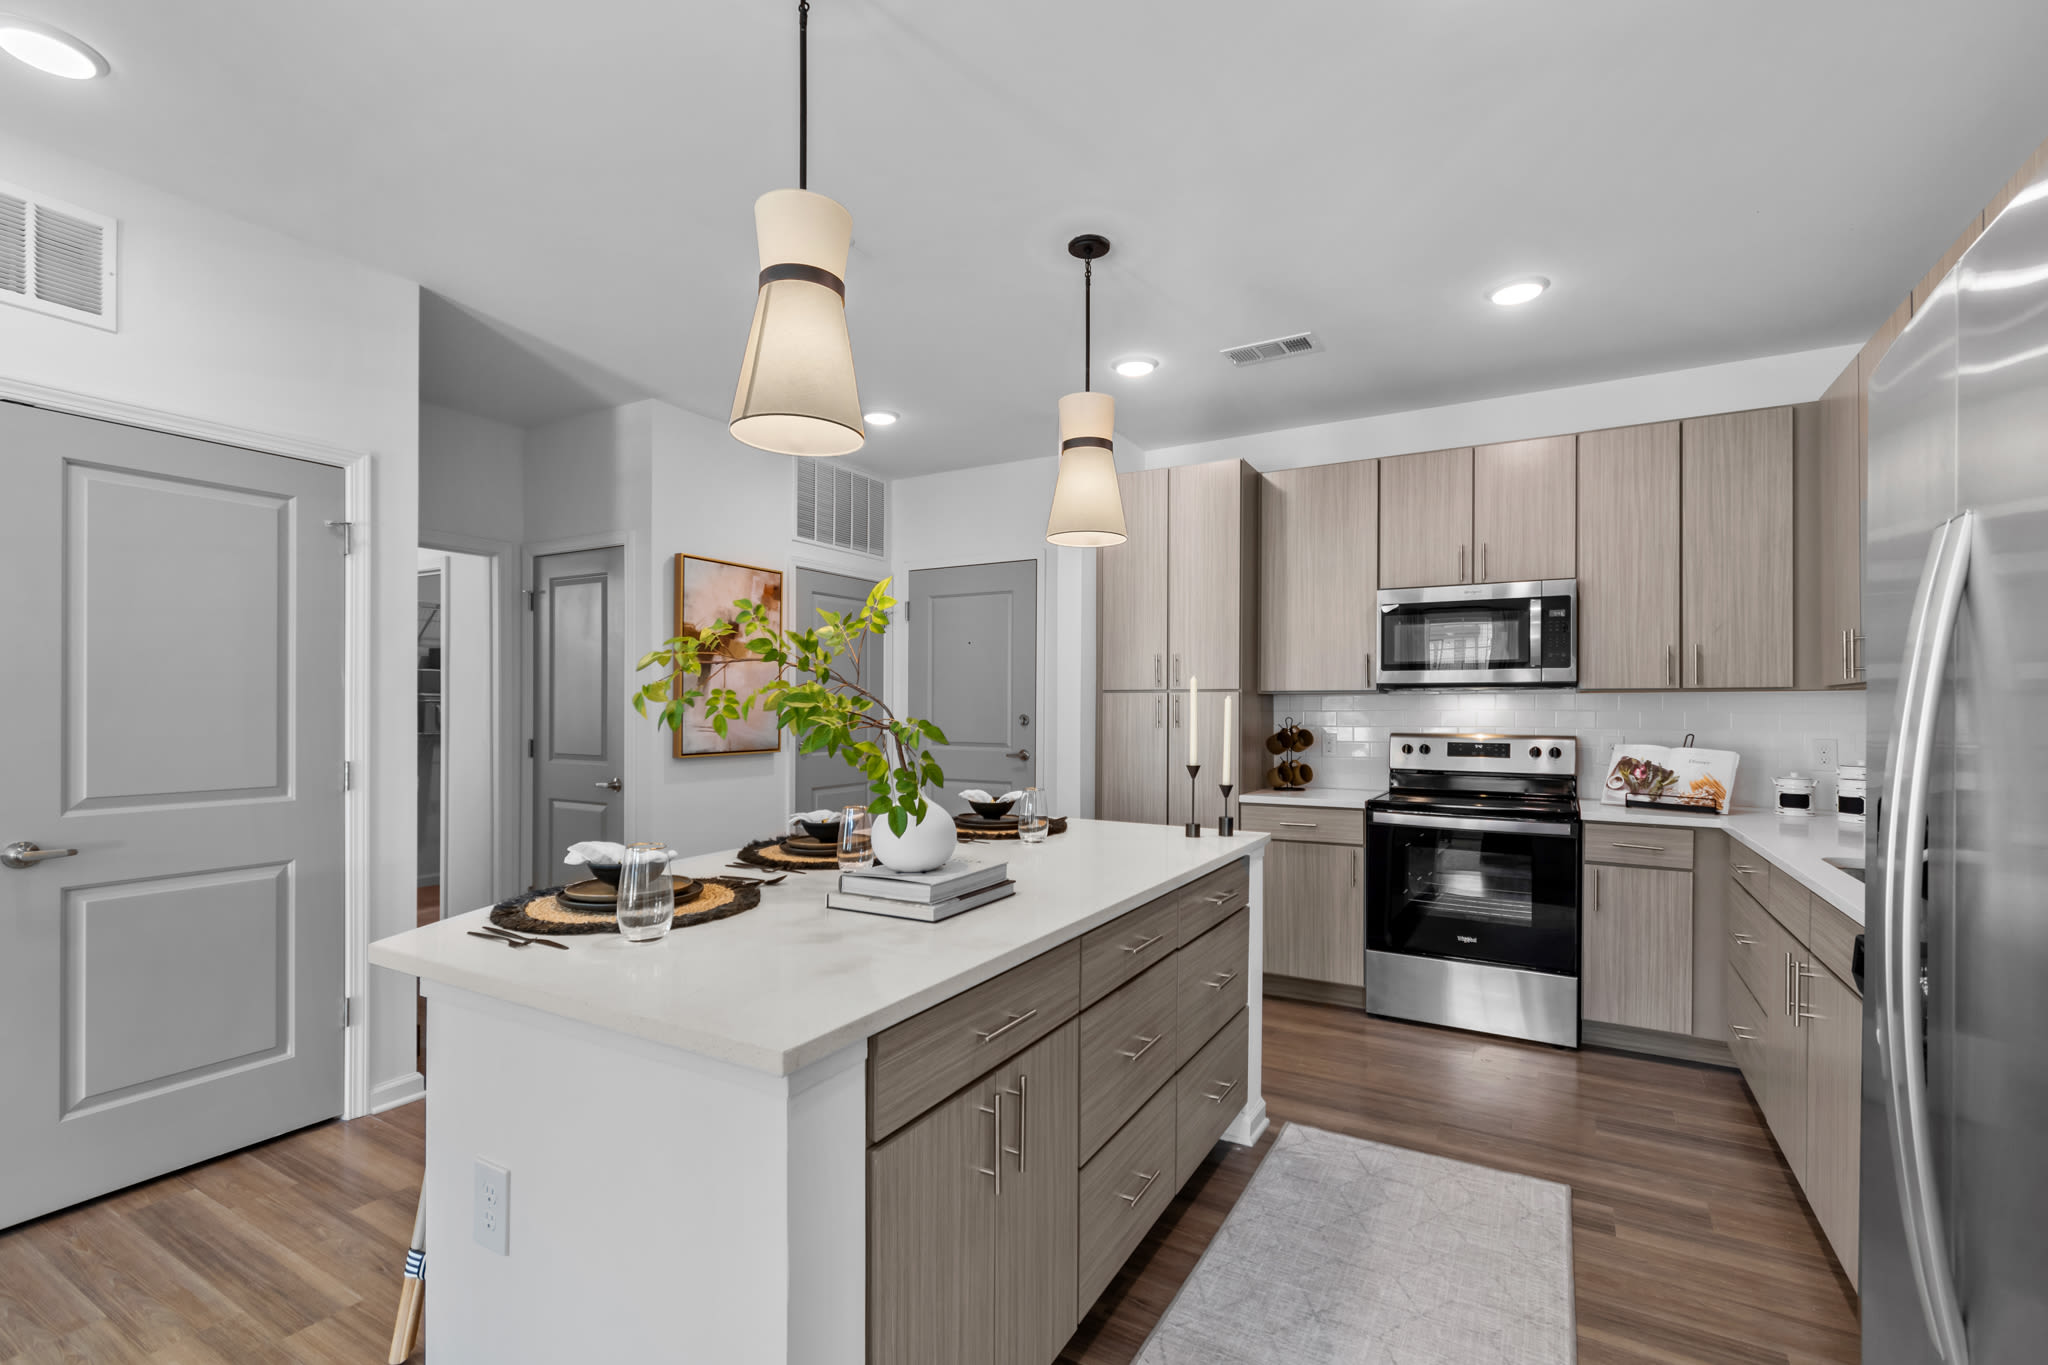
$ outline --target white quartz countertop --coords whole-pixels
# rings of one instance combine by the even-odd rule
[[[814,871],[762,889],[760,906],[734,917],[672,932],[656,944],[633,944],[611,934],[562,937],[568,952],[541,947],[514,949],[468,936],[489,909],[462,914],[372,943],[369,960],[375,965],[764,1072],[785,1076],[1254,851],[1269,841],[1265,833],[1189,839],[1180,827],[1072,819],[1066,832],[1037,845],[963,843],[963,848],[992,849],[1005,858],[1018,891],[1011,897],[934,925],[824,908],[837,874]],[[728,871],[732,850],[676,861],[674,871],[708,878]]]
[[[1829,857],[1861,864],[1865,854],[1865,826],[1846,823],[1831,815],[1785,816],[1771,810],[1738,811],[1726,817],[1707,817],[1581,802],[1581,817],[1587,823],[1652,825],[1668,827],[1704,827],[1724,830],[1736,841],[1791,874],[1797,881],[1860,925],[1864,923],[1865,885],[1848,873],[1823,861]]]
[[[1239,798],[1241,804],[1259,804],[1363,810],[1366,804],[1377,792],[1361,789],[1329,788],[1310,788],[1296,792],[1266,790],[1244,793]]]

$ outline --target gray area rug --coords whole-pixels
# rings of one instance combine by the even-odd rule
[[[1291,1124],[1285,1128],[1137,1358],[1136,1365],[1564,1365],[1576,1361],[1570,1190],[1565,1186]]]

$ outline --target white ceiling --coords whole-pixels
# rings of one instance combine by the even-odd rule
[[[888,475],[1050,454],[1056,398],[1079,381],[1080,267],[1063,250],[1074,232],[1103,231],[1116,250],[1097,270],[1097,384],[1118,395],[1121,431],[1148,447],[1860,340],[2048,130],[2048,7],[2037,0],[1716,0],[1712,3],[1353,0],[1349,2],[814,0],[811,187],[844,201],[857,224],[848,305],[865,402],[905,414],[856,458]],[[350,0],[350,4],[8,0],[8,7],[70,28],[109,56],[112,78],[76,86],[0,62],[0,121],[42,142],[418,280],[428,289],[426,396],[525,424],[644,392],[723,419],[754,299],[753,197],[795,180],[794,1]],[[1314,328],[1326,353],[1234,371],[1219,347]],[[1527,272],[1549,275],[1557,287],[1523,310],[1495,310],[1482,289]],[[1135,351],[1166,361],[1150,380],[1115,379],[1105,362]]]

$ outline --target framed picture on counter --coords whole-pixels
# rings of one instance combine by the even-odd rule
[[[782,628],[783,575],[780,571],[679,553],[675,558],[675,634],[693,634],[718,621],[733,619],[735,601],[748,600],[762,605],[774,629]],[[727,733],[721,737],[697,705],[691,708],[674,732],[674,753],[676,758],[774,752],[780,749],[781,735],[774,713],[758,709],[743,719],[728,721]],[[756,659],[741,640],[729,638],[720,648],[727,663],[710,682],[746,694],[775,677],[775,665]]]

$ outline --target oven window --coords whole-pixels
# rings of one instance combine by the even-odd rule
[[[1385,668],[1401,671],[1438,670],[1520,670],[1541,666],[1531,648],[1531,602],[1526,599],[1464,604],[1407,604],[1382,612],[1382,651]]]
[[[1578,843],[1576,838],[1426,829],[1374,824],[1371,850],[1374,867],[1368,910],[1369,943],[1373,949],[1481,962],[1561,974],[1575,973],[1578,966]]]

